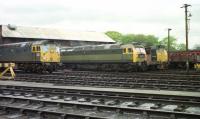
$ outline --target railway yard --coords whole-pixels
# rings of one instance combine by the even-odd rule
[[[0,4],[0,13],[2,17],[0,27],[0,119],[200,119],[200,66],[199,21],[200,3],[195,0],[189,0],[190,4],[184,4],[180,6],[184,1],[169,1],[165,2],[160,0],[152,1],[143,0],[137,1],[129,0],[125,1],[121,0],[116,1],[80,0],[59,0],[41,1],[37,0],[28,2],[23,0],[14,1],[6,0]],[[183,19],[180,8],[184,9],[184,22],[180,19]]]
[[[125,44],[121,43],[109,43],[92,45],[90,44],[78,46],[61,46],[50,40],[43,40],[39,41],[20,42],[16,43],[0,44],[0,119],[200,119],[200,55],[200,50],[190,51],[189,55],[185,52],[180,51],[174,52],[167,51],[163,45],[145,46],[143,44],[135,42]],[[186,62],[188,56],[188,66]],[[187,67],[188,70],[183,70]]]
[[[25,72],[18,71],[14,80],[4,80],[0,81],[0,118],[3,119],[200,119],[200,77],[199,72],[193,71],[186,75],[185,71],[171,70],[167,70],[165,71],[133,72],[126,73],[122,72],[108,72],[86,71],[58,71],[51,74],[23,73]]]
[[[69,46],[65,47],[59,45],[49,40],[36,41],[2,44],[0,46],[0,119],[200,119],[200,66],[200,51],[190,51],[188,56],[185,52],[178,51],[174,53],[167,51],[163,45],[157,45],[148,47],[136,42],[126,44],[120,43],[111,43],[96,45]],[[189,58],[186,66],[186,59]],[[183,70],[187,67],[188,70]]]

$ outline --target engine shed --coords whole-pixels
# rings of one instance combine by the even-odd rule
[[[115,41],[113,40],[104,33],[99,32],[87,31],[83,31],[79,32],[75,31],[69,31],[62,29],[45,28],[35,27],[29,27],[10,25],[0,25],[0,44],[3,44],[21,42],[35,41],[44,40],[50,40],[62,46],[73,46],[90,45],[94,45],[110,43],[114,43]]]

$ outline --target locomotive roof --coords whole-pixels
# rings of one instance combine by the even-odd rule
[[[120,45],[118,44],[102,44],[100,45],[86,45],[82,46],[68,47],[63,48],[65,47],[61,48],[63,49],[67,49],[65,50],[70,49],[75,51],[78,50],[96,50],[100,49],[98,50],[103,49],[113,49],[120,48]]]
[[[82,46],[70,47],[62,47],[61,50],[63,51],[68,50],[72,51],[87,50],[95,50],[110,49],[117,49],[122,48],[120,47],[124,45],[124,44],[122,44],[117,43],[115,44],[108,44],[94,45],[86,45]],[[130,46],[138,47],[141,48],[145,48],[141,45],[127,44],[125,44],[127,46],[129,45]]]
[[[0,44],[0,46],[12,46],[17,45],[15,46],[20,45],[32,45],[36,44],[40,45],[41,44],[46,44],[50,42],[46,40],[41,40],[43,41],[38,41],[24,42],[14,43],[4,44]]]
[[[113,40],[104,33],[91,31],[67,31],[64,29],[43,28],[37,27],[27,27],[21,26],[7,25],[0,25],[1,26],[2,26],[2,34],[0,34],[3,37],[20,38],[25,38],[38,39],[59,40],[63,40],[80,41],[88,41],[99,42],[103,42],[107,43],[107,42],[111,43],[116,42]]]

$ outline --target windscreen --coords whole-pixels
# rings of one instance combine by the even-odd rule
[[[137,52],[138,50],[138,54],[139,53],[145,54],[146,52],[144,48],[138,48],[140,47],[136,48],[135,48]]]

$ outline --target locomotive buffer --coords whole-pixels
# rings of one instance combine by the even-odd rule
[[[15,73],[13,69],[15,66],[15,64],[13,63],[0,63],[0,79],[14,79],[15,75]],[[10,71],[10,76],[6,74],[9,74]]]

